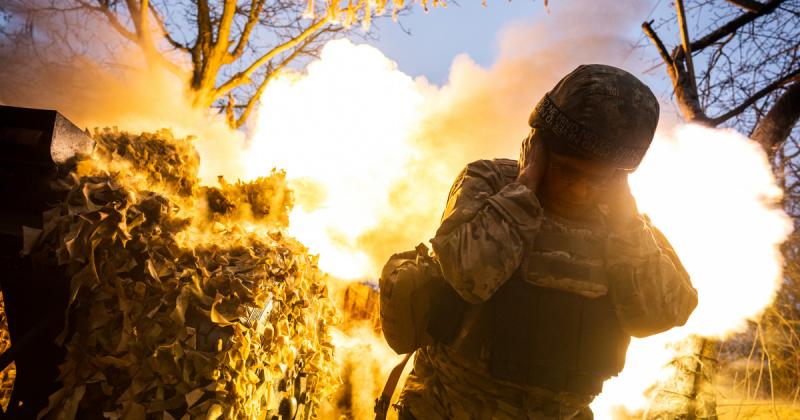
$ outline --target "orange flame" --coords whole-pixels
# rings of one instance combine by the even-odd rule
[[[291,216],[291,232],[320,256],[320,266],[337,277],[349,279],[376,278],[378,267],[369,258],[373,251],[364,247],[363,235],[383,228],[397,230],[396,226],[381,226],[382,220],[392,220],[392,214],[435,213],[444,203],[432,203],[431,197],[446,198],[450,179],[465,162],[456,162],[450,157],[437,155],[416,139],[426,110],[441,106],[438,89],[411,79],[374,48],[337,40],[325,46],[320,60],[310,65],[306,75],[286,75],[267,88],[245,163],[248,176],[265,175],[274,165],[285,169],[297,193],[298,207]],[[641,168],[632,176],[631,185],[640,207],[669,236],[700,293],[700,304],[687,325],[651,338],[633,341],[629,351],[627,367],[618,378],[611,379],[593,406],[598,418],[611,418],[615,405],[635,410],[646,405],[643,392],[665,374],[664,366],[675,355],[671,345],[692,334],[720,337],[735,331],[770,303],[780,283],[782,262],[778,247],[792,229],[789,218],[776,206],[781,196],[763,151],[746,138],[731,131],[684,125],[668,135],[659,134]],[[402,195],[403,201],[388,194],[423,166],[433,167],[421,191]],[[406,228],[434,234],[437,213]],[[395,359],[385,356],[378,356],[387,367]],[[389,243],[397,251],[409,245]]]

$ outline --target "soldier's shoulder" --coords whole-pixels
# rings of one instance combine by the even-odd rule
[[[505,177],[514,178],[515,180],[519,173],[518,161],[513,159],[502,158],[498,158],[493,160],[494,164],[498,167]]]
[[[483,159],[474,161],[467,164],[465,168],[465,172],[480,174],[494,175],[498,174],[505,175],[512,175],[516,177],[518,170],[518,165],[516,160],[501,158],[494,159]]]
[[[482,159],[468,163],[462,172],[462,176],[482,179],[497,189],[513,181],[518,176],[518,168],[516,160],[508,159]]]

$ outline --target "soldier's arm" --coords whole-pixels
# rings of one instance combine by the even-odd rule
[[[607,265],[613,280],[610,289],[619,320],[624,330],[632,336],[643,337],[665,331],[675,326],[684,325],[697,303],[697,293],[691,283],[689,276],[666,237],[645,218],[641,218],[640,223],[635,223],[633,227],[623,232],[610,236],[607,248],[608,256]]]
[[[524,239],[539,230],[542,218],[541,206],[531,190],[516,181],[506,185],[503,172],[493,161],[477,161],[468,165],[457,178],[451,189],[440,227],[431,241],[436,256],[445,278],[464,300],[473,304],[487,300],[516,270],[522,258]]]

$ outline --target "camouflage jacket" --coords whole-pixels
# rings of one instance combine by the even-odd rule
[[[518,171],[517,161],[499,159],[477,161],[467,165],[452,186],[440,228],[431,242],[445,278],[466,302],[475,303],[486,301],[517,269],[524,255],[525,246],[554,217],[546,215],[532,191],[515,181]],[[401,400],[417,418],[569,418],[582,416],[594,396],[557,394],[549,391],[494,380],[489,374],[486,360],[467,360],[445,345],[434,345],[418,350],[414,370],[407,381]],[[614,278],[608,288],[619,321],[626,334],[639,337],[651,335],[685,323],[697,303],[697,295],[686,272],[665,237],[644,217],[640,217],[625,231],[605,234],[606,268],[609,273],[627,273]],[[598,208],[598,223],[602,224],[603,212]]]

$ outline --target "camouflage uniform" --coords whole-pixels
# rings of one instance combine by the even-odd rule
[[[686,272],[665,237],[642,215],[622,230],[610,231],[607,209],[598,204],[586,222],[579,223],[562,219],[543,210],[533,192],[516,180],[520,168],[515,160],[474,161],[461,172],[451,189],[441,225],[431,242],[445,278],[463,300],[472,304],[485,302],[529,259],[527,248],[536,238],[549,232],[564,232],[575,237],[591,236],[604,243],[605,257],[600,260],[587,259],[579,262],[591,268],[599,267],[611,274],[607,283],[575,284],[575,291],[590,297],[604,295],[610,296],[617,319],[625,334],[640,337],[658,333],[685,322],[697,303],[697,295]],[[592,418],[588,406],[595,395],[578,395],[498,380],[491,376],[487,359],[466,357],[449,345],[435,344],[418,349],[413,370],[408,378],[400,399],[404,412],[420,419],[495,419]],[[567,251],[557,252],[559,258],[574,259],[580,257]],[[628,156],[622,164],[637,166],[639,158]]]

